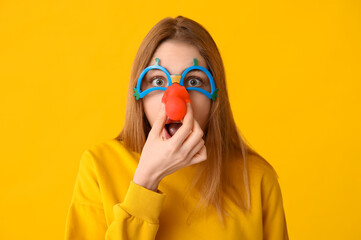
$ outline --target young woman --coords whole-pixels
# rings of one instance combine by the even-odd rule
[[[288,235],[282,196],[277,174],[271,165],[247,145],[242,138],[234,121],[228,97],[224,68],[220,54],[215,43],[209,33],[199,23],[181,16],[174,18],[166,18],[157,23],[146,36],[141,44],[134,61],[130,79],[126,113],[125,125],[120,135],[115,138],[92,146],[83,153],[66,224],[66,239],[183,239],[288,239]]]

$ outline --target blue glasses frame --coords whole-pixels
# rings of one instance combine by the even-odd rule
[[[168,87],[172,85],[173,83],[170,76],[174,76],[169,74],[168,70],[162,66],[159,65],[159,58],[155,58],[155,64],[144,69],[140,75],[137,81],[137,87],[132,89],[136,92],[132,95],[135,96],[137,101],[140,98],[142,98],[149,93],[156,90],[161,90],[166,91],[167,87],[155,87],[144,90],[146,91],[141,92],[141,88],[140,90],[142,80],[144,76],[149,70],[156,69],[162,70],[166,75],[170,84],[169,83]],[[184,78],[189,71],[196,69],[203,71],[207,76],[210,81],[211,87],[211,91],[210,93],[207,91],[203,89],[195,87],[190,87],[186,88],[187,92],[189,90],[194,90],[202,93],[210,99],[215,100],[218,96],[217,91],[219,91],[219,89],[215,87],[215,85],[213,77],[209,71],[205,68],[197,64],[197,60],[195,57],[193,60],[193,66],[189,67],[182,73],[181,78],[179,83],[182,87],[183,85]],[[173,74],[176,75],[180,75],[178,74]]]

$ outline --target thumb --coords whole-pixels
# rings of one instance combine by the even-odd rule
[[[157,118],[154,123],[151,130],[155,137],[156,136],[161,136],[163,129],[164,128],[167,117],[165,110],[165,105],[162,101],[160,110],[157,117]]]

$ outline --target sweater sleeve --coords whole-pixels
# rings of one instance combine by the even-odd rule
[[[268,171],[264,175],[262,179],[262,204],[263,226],[263,240],[287,240],[289,239],[286,220],[283,204],[283,200],[281,191],[279,183],[277,177],[278,177],[275,171]]]
[[[166,197],[166,194],[159,190],[156,192],[143,187],[131,181],[126,195],[124,201],[113,206],[114,220],[110,225],[106,233],[105,238],[107,240],[120,240],[131,239],[148,240],[155,239],[159,226],[159,215],[161,211],[163,203]]]
[[[79,171],[76,180],[72,200],[69,208],[66,222],[65,239],[87,239],[126,240],[137,239],[141,240],[150,239],[155,239],[159,226],[159,217],[166,194],[159,190],[155,192],[136,184],[131,180],[123,202],[113,205],[113,221],[107,226],[103,204],[93,157],[89,151],[85,151],[81,157]]]

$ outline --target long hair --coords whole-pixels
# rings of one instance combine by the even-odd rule
[[[224,197],[228,196],[232,202],[245,212],[249,212],[251,207],[251,198],[246,157],[252,155],[259,156],[259,160],[271,166],[267,161],[252,149],[241,134],[235,123],[231,109],[227,90],[225,73],[222,59],[216,44],[206,29],[198,23],[188,18],[181,16],[175,18],[168,17],[161,20],[150,30],[141,43],[132,66],[127,99],[125,122],[122,131],[115,139],[121,142],[128,149],[137,153],[141,153],[151,127],[144,113],[142,102],[136,101],[133,95],[133,89],[142,70],[148,66],[155,51],[160,44],[169,39],[179,40],[197,47],[201,55],[205,60],[215,82],[216,87],[219,88],[218,97],[212,103],[210,113],[204,134],[205,145],[207,150],[207,160],[197,164],[197,173],[190,187],[197,187],[201,197],[196,207],[214,206],[223,225],[224,214],[229,215],[225,209]],[[239,172],[235,174],[228,173],[235,170],[234,165]]]

